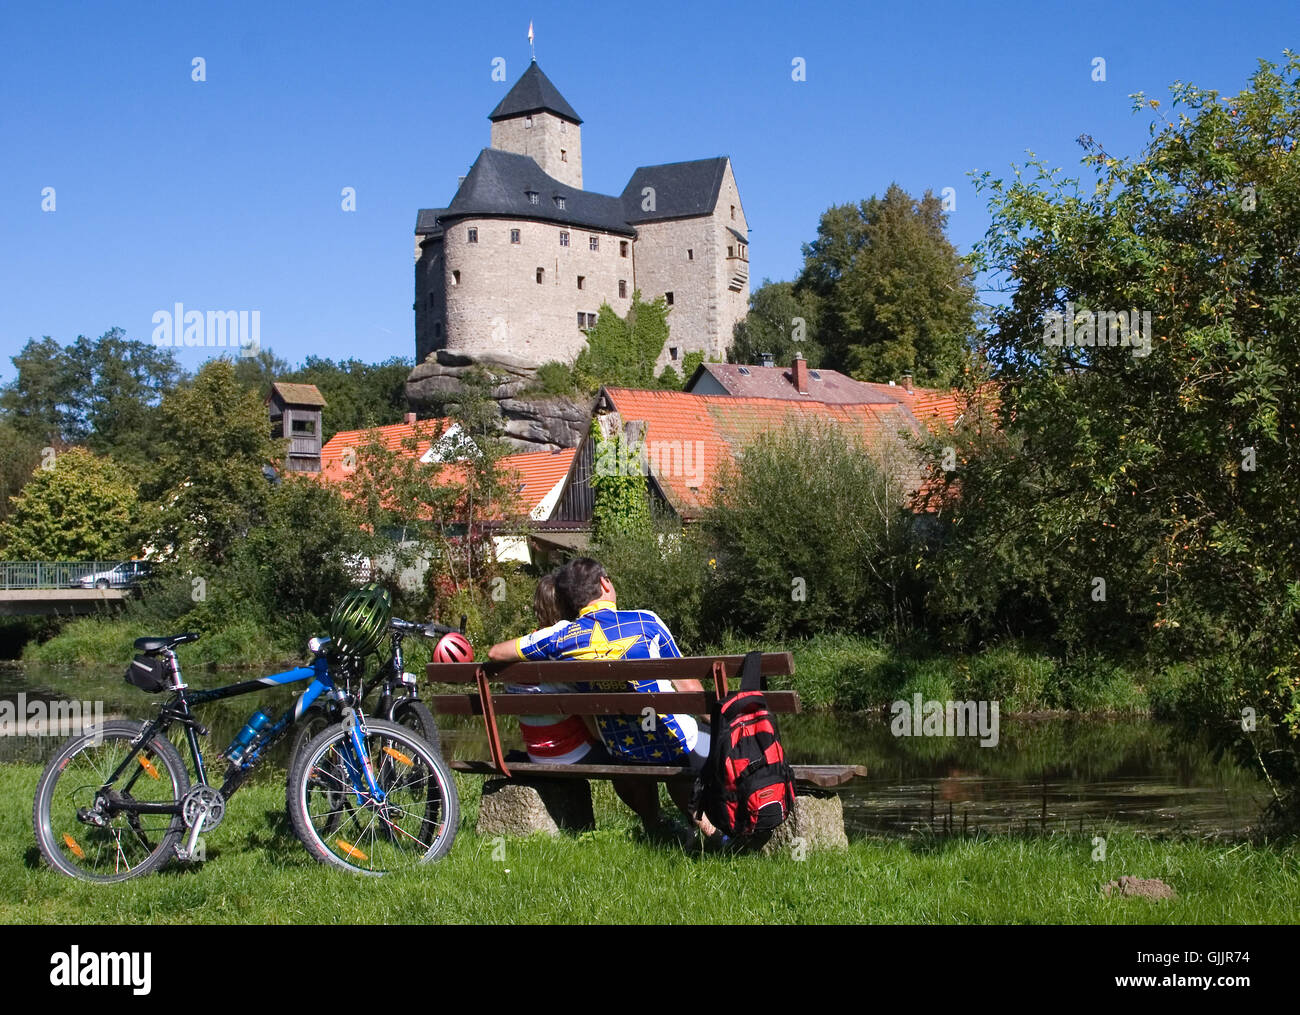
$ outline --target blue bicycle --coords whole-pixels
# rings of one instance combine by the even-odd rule
[[[40,852],[55,870],[88,881],[114,882],[156,871],[174,857],[186,862],[202,858],[201,837],[221,825],[229,800],[271,749],[319,698],[329,696],[340,717],[292,756],[287,794],[290,817],[297,835],[316,859],[358,873],[378,875],[440,858],[451,848],[460,817],[454,780],[438,752],[410,728],[362,715],[357,697],[335,683],[330,670],[330,639],[314,638],[309,644],[313,663],[277,674],[209,690],[188,690],[174,648],[199,638],[190,632],[169,637],[139,639],[127,680],[148,693],[171,692],[150,723],[114,719],[68,739],[48,763],[36,789],[33,821]],[[258,709],[222,755],[229,763],[221,787],[210,784],[199,737],[209,734],[192,709],[212,701],[311,680],[292,707],[275,720]],[[168,731],[181,726],[193,762],[194,784]]]

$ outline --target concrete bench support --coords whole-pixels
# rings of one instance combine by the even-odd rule
[[[555,835],[563,831],[582,831],[595,827],[589,781],[582,779],[531,779],[527,780],[494,778],[486,780],[483,788],[476,831],[481,837],[502,835],[523,837],[539,832]]]

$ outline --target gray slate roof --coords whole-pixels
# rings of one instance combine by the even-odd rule
[[[417,231],[432,230],[431,218],[437,218],[443,225],[458,218],[492,216],[545,221],[635,236],[624,215],[622,201],[618,198],[583,190],[561,182],[545,174],[533,158],[490,148],[483,148],[449,206],[444,210],[421,210],[417,219]],[[530,190],[539,195],[538,205],[531,204],[527,195]],[[558,196],[565,198],[565,209],[558,208],[554,199]]]
[[[493,122],[537,111],[548,111],[580,125],[582,120],[534,61],[488,117]]]
[[[726,156],[708,159],[636,168],[622,195],[626,220],[634,224],[638,223],[711,214],[716,204],[727,161]],[[655,192],[655,211],[642,211],[644,187],[652,187]]]
[[[437,222],[438,217],[446,213],[446,209],[440,208],[436,209],[419,209],[417,213],[417,221],[415,229],[415,235],[438,235],[443,231]]]

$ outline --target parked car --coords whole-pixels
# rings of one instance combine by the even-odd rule
[[[108,570],[90,574],[81,578],[75,583],[78,587],[106,589],[111,588],[133,588],[152,575],[152,566],[146,561],[125,561]]]

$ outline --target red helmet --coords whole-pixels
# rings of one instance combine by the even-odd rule
[[[465,636],[457,632],[452,632],[443,636],[436,645],[433,652],[433,660],[440,663],[453,663],[473,661],[474,657],[472,646]]]

